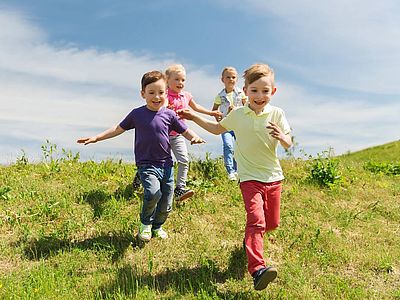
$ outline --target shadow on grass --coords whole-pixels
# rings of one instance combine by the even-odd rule
[[[127,201],[132,200],[130,199],[139,200],[143,194],[141,189],[134,190],[131,183],[123,187],[119,187],[113,194],[109,194],[104,191],[100,190],[94,190],[84,193],[82,196],[83,201],[89,203],[93,210],[93,219],[97,219],[101,217],[104,211],[106,202],[110,200],[113,196],[116,199]]]
[[[97,298],[102,299],[112,299],[114,294],[123,294],[129,296],[133,296],[144,290],[152,290],[158,294],[172,290],[180,295],[191,294],[198,294],[217,295],[223,299],[248,299],[248,292],[235,293],[229,292],[220,292],[217,288],[217,283],[223,283],[228,280],[242,280],[246,274],[247,264],[246,255],[242,247],[234,248],[231,254],[228,267],[225,271],[221,271],[212,260],[204,261],[201,266],[190,268],[181,268],[177,270],[167,270],[154,276],[148,275],[138,275],[141,273],[131,266],[125,266],[119,269],[117,274],[115,280],[99,289],[97,293]]]
[[[111,233],[80,241],[74,241],[52,237],[44,237],[39,239],[35,239],[28,242],[23,251],[25,257],[31,260],[35,260],[46,259],[51,256],[55,255],[60,251],[64,250],[69,251],[73,249],[90,250],[106,252],[110,254],[113,262],[117,261],[122,258],[128,247],[131,246],[135,247],[138,246],[137,239],[132,237],[132,233]]]
[[[95,219],[100,218],[103,213],[104,209],[104,204],[112,197],[103,191],[99,190],[94,190],[83,194],[82,198],[83,197],[84,201],[90,204],[93,210],[93,218]]]
[[[143,189],[141,186],[138,188],[134,188],[132,182],[124,187],[119,187],[114,193],[114,197],[118,199],[124,199],[125,201],[134,200],[140,200],[143,195]]]

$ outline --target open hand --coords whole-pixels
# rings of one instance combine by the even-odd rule
[[[86,145],[91,143],[95,143],[97,142],[97,138],[95,137],[88,137],[84,138],[81,138],[77,140],[77,143]]]
[[[182,119],[192,120],[194,115],[194,112],[192,110],[188,109],[180,109],[182,110],[177,110],[176,112],[178,116]]]
[[[282,131],[280,127],[276,124],[272,122],[269,122],[270,125],[266,126],[267,129],[271,129],[270,135],[274,138],[280,141],[284,140],[285,136],[285,135]]]
[[[194,137],[191,139],[191,143],[192,145],[195,144],[201,144],[206,143],[205,140],[201,139],[203,138],[198,137]]]

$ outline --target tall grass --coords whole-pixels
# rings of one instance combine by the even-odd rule
[[[265,258],[278,268],[278,279],[262,292],[253,291],[251,278],[246,271],[246,258],[242,246],[245,222],[245,214],[238,185],[227,180],[222,159],[195,160],[190,165],[189,184],[197,191],[194,197],[184,203],[176,203],[165,226],[171,238],[165,240],[154,239],[142,248],[135,238],[139,221],[142,190],[133,190],[131,183],[136,166],[119,161],[80,162],[78,155],[64,150],[60,153],[55,145],[47,142],[42,149],[44,155],[42,163],[30,164],[23,154],[14,165],[0,166],[0,299],[400,299],[400,180],[398,175],[372,171],[365,167],[365,163],[399,164],[400,152],[388,154],[386,162],[378,153],[399,147],[367,149],[368,155],[362,152],[323,159],[323,163],[336,162],[328,173],[319,172],[328,179],[330,171],[340,174],[341,180],[327,186],[311,180],[313,167],[324,171],[324,166],[313,166],[311,162],[319,159],[304,161],[293,157],[282,161],[286,178],[282,195],[281,226],[265,236]]]

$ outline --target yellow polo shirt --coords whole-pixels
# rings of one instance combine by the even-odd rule
[[[284,179],[283,173],[277,155],[277,151],[278,141],[269,134],[270,130],[265,127],[269,125],[269,121],[276,123],[282,130],[286,134],[290,133],[291,129],[283,110],[277,107],[267,104],[261,114],[258,115],[246,105],[236,109],[226,116],[220,123],[225,129],[234,131],[236,139],[234,154],[238,168],[238,173],[240,181],[256,180],[262,182],[272,182]]]

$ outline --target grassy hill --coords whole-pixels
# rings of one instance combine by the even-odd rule
[[[400,299],[400,177],[396,171],[400,161],[400,142],[396,142],[333,158],[325,157],[310,160],[288,159],[281,162],[286,176],[281,207],[281,227],[265,236],[265,255],[278,269],[278,279],[262,292],[253,291],[251,277],[247,274],[245,253],[242,248],[245,220],[244,209],[238,185],[227,180],[221,159],[192,161],[189,174],[191,187],[196,191],[195,197],[181,204],[175,204],[165,227],[171,237],[166,241],[154,240],[141,248],[134,237],[139,223],[141,191],[133,191],[130,184],[136,167],[119,161],[79,162],[78,156],[67,152],[57,156],[54,146],[43,147],[44,162],[31,165],[23,156],[13,165],[0,167],[0,299]],[[381,168],[369,168],[373,164]]]

